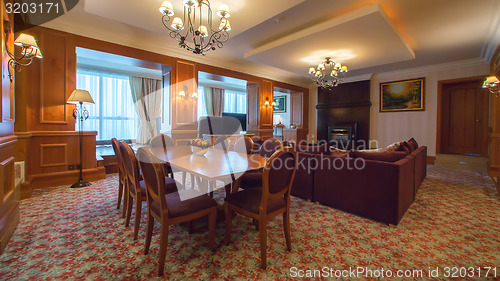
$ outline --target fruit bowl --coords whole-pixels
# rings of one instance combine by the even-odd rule
[[[196,146],[190,146],[191,148],[192,153],[196,155],[203,156],[208,150],[208,148],[204,148]]]

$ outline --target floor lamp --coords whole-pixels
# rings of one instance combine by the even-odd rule
[[[94,101],[91,96],[89,92],[85,90],[74,90],[66,103],[74,104],[76,105],[73,111],[73,116],[79,123],[79,139],[80,155],[79,176],[79,180],[70,187],[73,188],[79,188],[88,186],[92,185],[84,180],[83,179],[83,165],[82,160],[83,136],[83,121],[89,118],[89,113],[83,104],[94,104]]]

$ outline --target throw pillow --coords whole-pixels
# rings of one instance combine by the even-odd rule
[[[397,147],[396,151],[401,151],[406,153],[407,154],[411,153],[410,148],[406,141],[402,141],[404,142],[400,142],[399,146]]]
[[[389,152],[364,152],[360,151],[352,150],[350,154],[351,157],[356,158],[362,158],[366,160],[371,160],[394,163],[406,157],[407,154],[403,152],[399,151]]]
[[[412,152],[418,149],[419,145],[418,147],[418,144],[414,138],[412,137],[411,139],[406,142],[410,145],[410,146],[412,149],[412,151],[410,152]]]

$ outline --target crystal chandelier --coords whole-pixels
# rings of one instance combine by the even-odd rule
[[[332,61],[330,57],[326,57],[325,61],[319,64],[317,68],[311,67],[309,71],[310,78],[320,87],[329,89],[337,86],[342,83],[342,79],[348,71],[347,66],[336,63]]]
[[[208,0],[182,0],[184,7],[184,15],[182,20],[180,17],[174,17],[174,12],[172,4],[168,1],[164,1],[159,9],[162,14],[162,23],[170,32],[170,37],[175,39],[179,42],[179,46],[188,50],[196,54],[204,54],[204,52],[218,48],[222,48],[224,43],[228,40],[231,27],[228,19],[230,16],[228,5],[221,4],[217,11],[217,15],[220,19],[217,29],[213,29],[212,20],[212,9]]]

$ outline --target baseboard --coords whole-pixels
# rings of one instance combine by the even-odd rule
[[[28,177],[28,180],[21,185],[21,198],[23,199],[30,198],[32,193],[33,189],[37,188],[41,188],[57,186],[64,185],[70,185],[77,181],[79,176],[79,170],[73,170],[71,171],[66,171],[53,173],[39,174]],[[104,167],[98,167],[96,168],[83,170],[83,178],[87,181],[94,181],[106,178],[106,171]]]
[[[13,202],[0,219],[0,255],[3,253],[16,228],[18,224],[20,219],[19,206],[19,202]]]
[[[435,156],[427,156],[427,164],[429,164],[434,165],[436,158]]]

